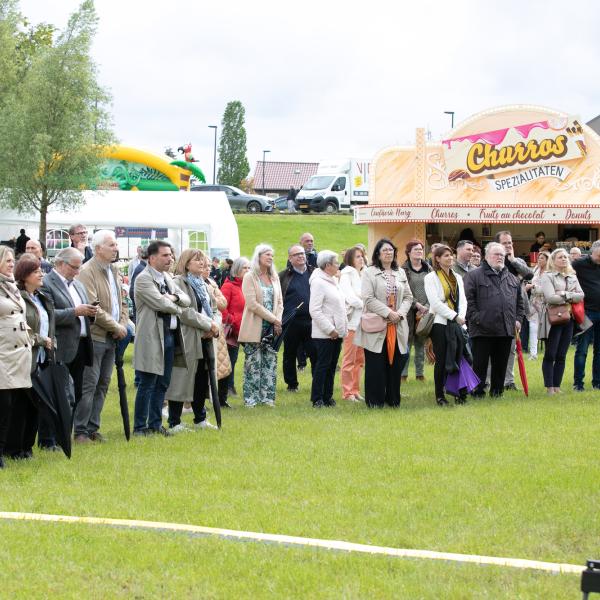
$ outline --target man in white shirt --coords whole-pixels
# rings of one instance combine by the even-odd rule
[[[53,300],[55,311],[55,333],[57,342],[56,347],[55,360],[66,364],[73,380],[74,388],[75,404],[81,401],[84,367],[92,364],[93,354],[90,318],[96,316],[97,308],[89,303],[85,287],[78,281],[73,278],[79,273],[83,260],[83,255],[76,248],[70,247],[59,251],[55,257],[55,267],[51,272],[45,275],[42,291]]]

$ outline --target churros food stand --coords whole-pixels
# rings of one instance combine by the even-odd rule
[[[455,245],[464,229],[471,229],[479,243],[489,242],[499,230],[511,229],[517,254],[527,254],[537,232],[543,230],[548,240],[554,244],[568,240],[579,241],[584,247],[597,239],[600,222],[600,137],[577,116],[537,106],[515,105],[484,111],[462,122],[441,142],[426,142],[425,129],[417,129],[415,146],[386,148],[377,154],[371,166],[371,185],[368,205],[354,208],[354,223],[368,225],[369,247],[382,237],[390,237],[402,250],[407,241],[416,237],[429,244],[440,241]]]

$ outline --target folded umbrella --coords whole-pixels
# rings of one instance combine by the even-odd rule
[[[123,366],[123,355],[117,351],[115,354],[115,364],[116,368],[119,397],[119,401],[125,437],[129,442],[131,433],[127,394],[126,388],[127,388]]]
[[[520,337],[519,332],[516,332],[515,343],[516,352],[520,377],[525,395],[528,396],[528,385],[527,374],[524,360],[523,355],[522,345]]]
[[[480,384],[480,380],[471,367],[465,356],[461,357],[458,371],[448,374],[445,384],[445,388],[448,393],[457,397],[471,392]]]
[[[210,338],[209,343],[203,344],[203,351],[206,351],[206,358],[208,362],[209,386],[216,423],[218,428],[221,429],[222,418],[221,417],[221,408],[218,393],[218,386],[216,376],[216,365],[214,345],[213,340]]]
[[[263,343],[267,343],[277,352],[278,352],[282,344],[288,328],[292,321],[296,316],[299,309],[303,306],[304,302],[301,302],[298,306],[292,309],[282,320],[282,330],[279,335],[275,335],[273,326],[270,326],[268,335],[263,336]]]
[[[31,376],[32,386],[42,402],[48,406],[55,426],[56,441],[67,457],[71,459],[71,435],[73,420],[73,414],[68,395],[68,389],[72,384],[68,368],[62,363],[51,363],[43,369],[37,369]]]

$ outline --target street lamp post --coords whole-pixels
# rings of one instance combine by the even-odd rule
[[[450,115],[451,117],[451,129],[455,128],[454,127],[454,118],[455,112],[453,111],[444,111],[444,113]]]
[[[263,150],[263,164],[262,179],[262,183],[263,197],[265,194],[265,157],[267,153],[270,153],[270,150]]]
[[[213,125],[211,125],[207,127],[214,129],[214,142],[213,163],[213,185],[215,184],[216,180],[216,163],[217,141],[217,126]]]

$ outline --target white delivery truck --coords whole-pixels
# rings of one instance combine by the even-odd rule
[[[353,206],[367,204],[370,180],[369,175],[370,160],[350,158],[336,161],[324,161],[320,163],[316,174],[305,183],[296,196],[296,205],[298,209],[304,212],[312,211],[334,213],[340,211],[349,211]]]

